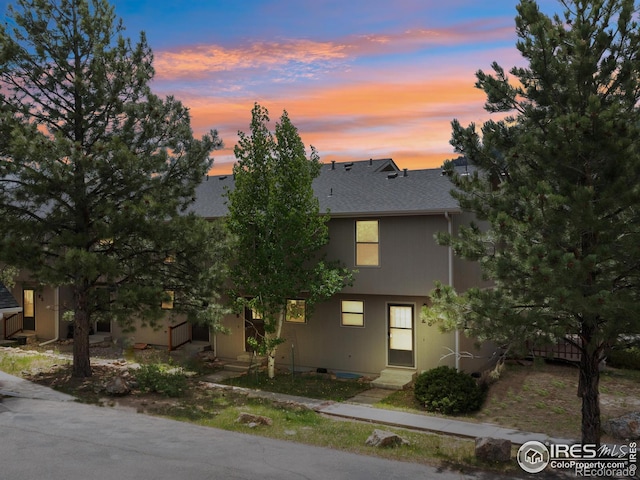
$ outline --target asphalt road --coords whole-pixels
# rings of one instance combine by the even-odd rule
[[[0,478],[26,480],[132,480],[279,479],[333,480],[344,479],[445,479],[495,479],[496,475],[480,473],[465,475],[422,465],[393,461],[210,428],[114,409],[76,403],[22,398],[4,398],[0,404]]]

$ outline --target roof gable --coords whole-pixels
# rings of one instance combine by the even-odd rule
[[[0,282],[0,312],[7,310],[15,310],[19,308],[19,305],[9,290]]]

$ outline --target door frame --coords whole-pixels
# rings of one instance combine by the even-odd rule
[[[23,329],[29,331],[36,331],[36,308],[37,292],[35,288],[26,286],[22,290],[22,304],[23,312],[22,310],[23,322]],[[32,298],[33,316],[25,316],[26,310],[25,293],[28,291],[32,292]],[[25,321],[29,318],[29,323],[27,326]],[[26,328],[29,327],[33,326],[33,328]]]
[[[416,304],[411,302],[386,302],[386,333],[387,337],[386,350],[386,360],[387,366],[396,367],[415,368],[416,364],[416,341],[415,337],[416,313]],[[401,327],[391,327],[391,307],[407,307],[411,309],[411,325],[409,328]],[[391,339],[393,334],[392,329],[403,330],[410,330],[411,342],[411,350],[391,350]]]

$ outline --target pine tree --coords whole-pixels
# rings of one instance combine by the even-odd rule
[[[15,7],[9,7],[7,24],[0,26],[0,213],[0,261],[29,271],[38,283],[69,286],[73,293],[74,333],[73,376],[82,377],[91,375],[88,338],[91,322],[100,311],[131,327],[135,321],[152,324],[164,315],[161,306],[167,296],[174,296],[174,311],[188,314],[193,319],[213,323],[218,312],[214,289],[220,282],[223,241],[220,227],[186,214],[196,187],[212,164],[208,154],[220,144],[215,132],[194,140],[187,108],[171,96],[163,100],[153,94],[148,86],[154,74],[151,51],[142,33],[136,46],[122,36],[122,22],[116,19],[113,7],[103,0],[18,0]]]
[[[351,272],[325,261],[318,252],[328,242],[328,216],[320,216],[319,205],[312,188],[313,179],[319,175],[321,166],[318,155],[312,147],[309,159],[297,130],[285,111],[275,127],[275,137],[269,130],[268,110],[256,104],[253,109],[250,135],[239,132],[240,139],[235,149],[236,163],[234,167],[235,189],[228,192],[229,213],[226,224],[235,241],[234,250],[238,253],[232,264],[231,280],[241,307],[245,305],[259,312],[265,323],[265,335],[256,346],[268,356],[268,367],[270,379],[275,375],[275,356],[278,345],[282,342],[281,331],[289,300],[304,298],[307,316],[311,312],[313,305],[342,289],[351,279]]]
[[[462,308],[458,298],[453,301],[447,288],[440,286],[433,292],[435,302],[457,313],[460,325],[485,338],[508,343],[546,339],[552,342],[565,337],[581,351],[578,394],[582,399],[582,443],[600,443],[599,368],[608,351],[622,336],[640,333],[639,285],[640,277],[640,113],[640,37],[634,0],[566,0],[564,15],[549,17],[541,13],[535,1],[522,0],[517,8],[517,47],[529,66],[510,69],[513,81],[498,64],[493,64],[493,75],[477,72],[477,86],[487,93],[486,111],[509,114],[500,121],[487,121],[479,133],[473,124],[465,128],[454,120],[452,145],[476,167],[470,176],[457,175],[452,165],[446,166],[456,188],[454,193],[463,209],[474,212],[480,222],[461,229],[457,236],[440,235],[440,242],[452,245],[458,256],[479,261],[493,288],[466,291]]]

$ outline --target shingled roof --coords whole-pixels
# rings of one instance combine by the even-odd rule
[[[9,290],[0,282],[0,318],[2,317],[2,313],[16,313],[22,310],[21,308]]]
[[[323,164],[321,173],[313,182],[314,193],[319,200],[321,212],[329,211],[331,216],[371,216],[452,213],[459,213],[460,209],[456,201],[450,194],[452,185],[447,177],[442,175],[441,169],[409,170],[400,170],[392,159],[371,159],[352,162],[334,162]],[[224,195],[225,191],[234,187],[233,174],[209,177],[199,185],[196,191],[196,200],[192,208],[193,212],[206,218],[216,218],[225,216],[228,212]]]

